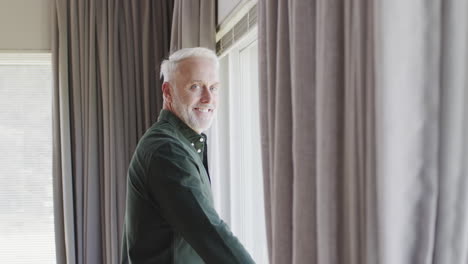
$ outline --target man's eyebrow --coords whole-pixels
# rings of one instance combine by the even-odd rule
[[[194,83],[196,82],[201,83],[205,83],[201,80],[193,80],[190,82]],[[220,83],[221,82],[216,82],[211,85],[219,85]]]

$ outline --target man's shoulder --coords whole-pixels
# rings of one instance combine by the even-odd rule
[[[168,154],[173,152],[177,150],[178,151],[185,149],[183,141],[183,138],[180,134],[177,129],[168,122],[163,121],[159,121],[151,126],[145,133],[140,140],[137,146],[137,150],[151,155],[158,154]]]

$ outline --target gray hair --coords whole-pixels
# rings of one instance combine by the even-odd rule
[[[193,48],[186,48],[176,51],[170,55],[168,59],[164,60],[161,64],[160,76],[166,83],[172,79],[174,73],[176,72],[178,63],[183,60],[192,57],[201,57],[211,59],[215,62],[216,68],[220,67],[219,66],[219,62],[215,52],[209,49],[201,47],[197,47]]]

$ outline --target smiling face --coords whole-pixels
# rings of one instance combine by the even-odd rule
[[[209,58],[197,57],[192,57],[183,60],[178,63],[177,68],[172,81],[163,83],[163,92],[165,99],[164,108],[170,110],[175,114],[197,133],[201,133],[210,127],[216,112],[218,91],[219,87],[219,80],[218,73],[215,62]]]

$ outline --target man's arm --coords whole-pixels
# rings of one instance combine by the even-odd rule
[[[199,177],[197,168],[193,160],[179,146],[167,144],[162,150],[167,148],[167,152],[163,151],[153,155],[150,161],[150,168],[148,177],[148,181],[152,194],[160,205],[163,215],[176,231],[180,233],[205,262],[210,263],[240,263],[245,264],[254,263],[251,257],[238,240],[232,233],[229,228],[220,218],[208,199],[203,193],[202,187],[202,183]]]

